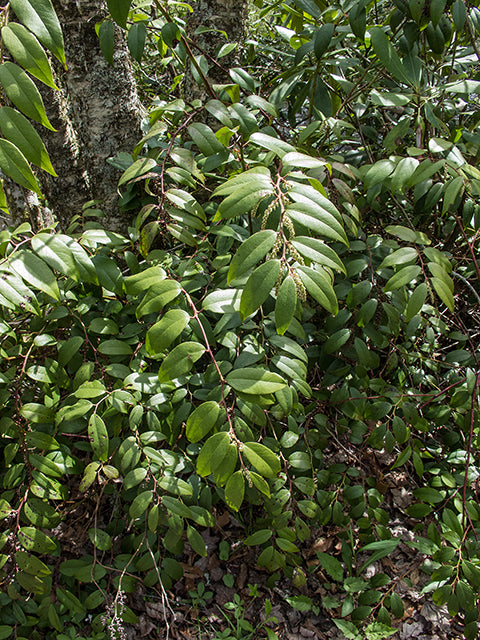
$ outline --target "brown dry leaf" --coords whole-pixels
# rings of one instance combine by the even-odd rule
[[[326,538],[327,537],[321,537],[316,539],[312,545],[310,549],[310,553],[317,553],[327,552],[331,547],[334,539],[330,537]]]
[[[240,591],[244,588],[247,581],[248,571],[247,566],[245,563],[241,563],[239,573],[237,579],[237,586]]]
[[[230,512],[226,511],[222,513],[217,515],[216,519],[216,523],[218,527],[223,528],[225,527],[229,524],[230,520]]]
[[[183,569],[185,578],[193,580],[204,577],[204,571],[196,566],[192,566],[186,563],[180,563]]]

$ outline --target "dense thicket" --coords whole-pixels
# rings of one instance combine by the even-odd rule
[[[148,112],[144,137],[131,152],[110,159],[119,170],[120,210],[132,221],[125,237],[102,226],[101,211],[90,202],[63,235],[52,226],[34,234],[28,223],[0,232],[1,420],[0,638],[122,638],[126,626],[138,624],[138,595],[163,605],[165,633],[174,607],[171,588],[182,577],[184,552],[206,557],[205,529],[216,526],[225,510],[235,513],[246,545],[258,550],[256,565],[271,573],[270,582],[289,580],[288,604],[302,611],[326,612],[346,638],[386,638],[404,615],[403,595],[413,573],[421,568],[423,591],[437,606],[446,605],[467,638],[476,638],[480,573],[478,484],[479,382],[478,348],[480,185],[478,120],[480,10],[462,0],[375,2],[348,0],[332,6],[318,0],[260,1],[251,9],[247,42],[219,41],[215,58],[186,33],[189,6],[172,2],[108,2],[112,17],[97,27],[105,58],[113,62],[114,22],[125,31]],[[11,0],[18,22],[4,25],[2,39],[12,58],[0,65],[0,82],[11,106],[0,107],[0,166],[5,174],[42,198],[35,171],[54,171],[42,142],[26,117],[50,127],[31,76],[52,85],[46,48],[64,62],[61,30],[49,1]],[[237,626],[231,637],[277,637],[274,618],[257,630]],[[183,93],[183,77],[188,71],[207,97],[191,103]],[[400,553],[409,559],[401,574],[385,558]],[[310,544],[319,534],[335,542],[320,551]],[[240,66],[222,69],[225,58],[237,52]],[[308,591],[313,577],[321,590]]]

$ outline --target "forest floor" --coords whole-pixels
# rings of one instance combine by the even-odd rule
[[[180,559],[185,576],[173,586],[162,601],[147,601],[140,591],[130,595],[127,603],[139,618],[139,623],[125,629],[127,639],[144,638],[151,640],[259,640],[267,637],[265,626],[275,632],[280,640],[341,640],[347,637],[332,621],[340,617],[340,609],[322,609],[323,596],[338,595],[316,558],[318,553],[327,553],[340,558],[341,540],[338,535],[341,529],[333,524],[314,529],[310,538],[300,546],[307,582],[303,587],[295,587],[291,580],[284,578],[272,583],[270,573],[256,564],[259,548],[245,546],[241,541],[247,536],[246,527],[229,511],[220,507],[216,514],[216,527],[201,533],[209,554],[199,559],[186,542],[184,555]],[[342,462],[352,466],[373,465],[381,481],[384,500],[383,506],[390,514],[389,528],[393,536],[402,540],[393,553],[368,566],[361,576],[367,579],[380,572],[390,575],[395,592],[402,598],[404,613],[400,619],[392,619],[392,625],[397,631],[391,638],[395,640],[459,640],[463,637],[461,625],[449,615],[446,607],[439,608],[432,603],[430,594],[422,594],[422,589],[428,582],[428,575],[421,570],[425,556],[403,543],[414,540],[414,528],[420,522],[409,517],[404,511],[414,500],[412,492],[418,486],[414,477],[403,469],[390,470],[394,457],[384,451],[364,450],[361,456],[348,454],[347,446],[341,449],[332,442],[330,457],[326,456],[326,464]],[[287,598],[302,595],[311,598],[313,606],[309,611],[298,611],[288,603]],[[271,601],[270,621],[266,621],[265,603]],[[381,635],[366,640],[381,640]],[[363,562],[366,558],[358,557],[357,563]],[[252,517],[252,511],[243,518]]]

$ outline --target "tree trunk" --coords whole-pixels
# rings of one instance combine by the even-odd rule
[[[245,39],[248,4],[247,0],[196,0],[192,5],[194,10],[190,15],[188,20],[187,31],[189,37],[194,43],[192,50],[195,56],[203,54],[209,65],[207,78],[210,85],[221,84],[230,84],[232,80],[227,70],[235,65],[237,58],[236,51],[224,57],[215,63],[218,50],[222,45],[228,42],[242,43]],[[208,95],[204,84],[199,86],[190,69],[185,76],[187,100],[199,99],[204,100]],[[209,30],[201,33],[195,33],[199,27]],[[228,40],[223,36],[222,31],[227,34]]]
[[[107,63],[101,52],[94,25],[106,16],[102,1],[94,0],[54,0],[54,6],[63,29],[68,72],[57,64],[57,83],[62,89],[57,92],[46,87],[41,88],[49,119],[58,131],[42,135],[58,177],[42,176],[42,187],[48,206],[64,229],[73,216],[81,214],[83,205],[90,200],[99,200],[98,207],[105,213],[105,224],[109,229],[124,230],[127,222],[118,209],[117,184],[120,172],[108,163],[107,159],[122,151],[130,152],[141,137],[141,105],[138,97],[130,59],[123,34],[117,29],[113,67]]]

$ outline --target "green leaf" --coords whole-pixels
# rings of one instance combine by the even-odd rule
[[[230,438],[228,433],[224,432],[221,432],[209,437],[205,444],[203,446],[197,458],[197,472],[202,478],[211,474],[219,459],[221,460],[225,455],[228,447],[230,446]]]
[[[33,527],[21,527],[18,531],[18,539],[21,545],[28,551],[32,551],[41,554],[52,553],[56,548],[56,544],[53,540],[40,530]]]
[[[421,267],[417,265],[408,265],[400,269],[388,280],[384,288],[385,293],[386,292],[395,290],[410,283],[417,278],[421,271]]]
[[[207,401],[196,408],[189,416],[186,423],[186,437],[191,442],[197,442],[203,438],[215,425],[220,414],[220,407],[216,401]]]
[[[109,439],[107,428],[102,418],[95,413],[90,416],[88,427],[88,435],[92,445],[93,451],[97,458],[102,461],[106,461],[108,457]]]
[[[330,554],[317,552],[317,557],[319,562],[322,567],[328,574],[332,578],[336,581],[340,583],[343,579],[344,573],[343,567],[339,560]]]
[[[22,186],[42,196],[41,190],[35,177],[23,153],[13,144],[6,139],[0,138],[0,169],[9,177]]]
[[[442,279],[436,277],[432,277],[430,281],[434,288],[441,301],[446,305],[449,310],[453,313],[454,309],[454,299],[452,290],[442,277]]]
[[[245,485],[245,481],[243,471],[240,470],[233,473],[229,478],[225,486],[225,503],[231,508],[237,512],[240,508],[244,499]]]
[[[51,575],[51,570],[40,559],[25,551],[20,551],[20,550],[15,553],[15,559],[20,569],[26,573],[40,577]]]
[[[105,59],[112,67],[114,63],[113,61],[114,49],[114,38],[115,30],[114,23],[110,20],[106,20],[101,23],[99,28],[98,33],[100,48]]]
[[[56,592],[57,597],[60,602],[69,610],[75,613],[81,614],[85,615],[85,611],[86,611],[84,606],[77,597],[73,595],[70,591],[57,587]],[[56,639],[59,639],[58,635]]]
[[[312,297],[328,311],[334,315],[338,312],[338,304],[331,277],[323,270],[315,270],[308,267],[298,266],[296,268],[307,291]]]
[[[243,320],[256,311],[263,304],[270,294],[276,283],[279,275],[281,265],[280,260],[272,259],[264,263],[255,269],[248,279],[242,292],[240,304],[240,313]]]
[[[422,232],[416,231],[407,227],[400,225],[390,225],[385,228],[386,232],[397,237],[406,242],[414,243],[418,244],[429,245],[430,241],[426,235]]]
[[[128,295],[137,295],[146,291],[152,287],[152,291],[151,293],[156,295],[158,286],[162,294],[163,292],[162,284],[166,276],[165,270],[158,266],[152,266],[143,271],[124,279],[124,283],[125,289]]]
[[[228,219],[251,212],[263,198],[273,193],[273,185],[271,179],[270,172],[264,168],[256,167],[256,168],[245,172],[229,180],[215,190],[212,197],[219,196],[227,196],[219,205],[214,221],[221,219]]]
[[[260,132],[254,132],[250,137],[250,142],[251,142],[261,147],[273,152],[281,158],[287,153],[296,151],[294,147],[288,143],[282,140]]]
[[[298,152],[289,152],[282,158],[282,167],[284,172],[292,168],[305,168],[310,169],[317,168],[317,169],[325,167],[327,163],[325,160]]]
[[[412,293],[408,301],[405,317],[406,322],[408,322],[416,315],[420,312],[425,302],[428,293],[428,289],[426,283],[420,283],[415,289]]]
[[[273,534],[272,529],[262,529],[252,534],[245,539],[244,544],[248,546],[255,546],[263,544],[269,540]]]
[[[401,159],[400,159],[391,177],[391,184],[390,186],[392,194],[396,194],[398,192],[403,193],[407,184],[411,179],[416,169],[419,165],[419,162],[416,158],[406,157]]]
[[[18,19],[31,31],[32,31],[41,43],[58,58],[65,68],[67,68],[64,49],[63,35],[59,21],[52,4],[49,0],[11,0],[10,4]]]
[[[296,202],[287,206],[285,212],[292,221],[297,223],[303,227],[327,238],[347,244],[348,242],[345,232],[341,223],[330,212],[318,205],[318,203],[309,201],[303,202]]]
[[[43,100],[37,88],[25,71],[15,64],[11,62],[5,62],[0,67],[0,82],[7,96],[11,101],[23,114],[41,124],[50,130],[55,131],[47,117]]]
[[[128,32],[128,37],[127,41],[129,50],[131,55],[137,62],[141,62],[144,50],[147,32],[146,27],[144,22],[137,22],[131,26]]]
[[[107,6],[111,16],[119,26],[125,29],[126,27],[126,23],[132,1],[133,0],[107,0]]]
[[[267,253],[273,248],[278,234],[272,230],[263,230],[252,235],[239,247],[230,264],[227,280],[228,284],[234,279],[242,275],[248,271],[260,261],[264,258]]]
[[[49,459],[41,455],[36,453],[32,453],[29,457],[29,461],[32,466],[39,471],[50,477],[59,478],[63,477],[64,471],[57,465]]]
[[[31,241],[32,247],[36,254],[50,266],[54,269],[78,282],[83,280],[82,275],[75,259],[75,257],[71,249],[72,239],[67,236],[44,233],[40,233],[33,237]]]
[[[208,157],[220,152],[224,151],[224,146],[219,141],[210,127],[203,123],[196,122],[188,126],[188,131],[192,139],[201,152]]]
[[[196,342],[186,342],[176,346],[167,356],[162,363],[158,375],[159,382],[166,382],[174,379],[188,372],[196,361],[202,356],[205,351],[205,347]]]
[[[57,175],[51,163],[48,153],[44,144],[39,135],[27,119],[21,114],[15,110],[9,107],[2,107],[0,110],[0,127],[4,137],[17,147],[24,156],[27,161],[32,163],[56,177]],[[30,171],[29,176],[36,182]],[[31,189],[30,182],[27,188]]]
[[[46,263],[34,254],[28,251],[21,251],[13,255],[9,262],[11,268],[29,284],[46,293],[55,299],[60,301],[60,294],[55,276]]]
[[[291,243],[302,256],[320,265],[329,267],[335,270],[340,271],[346,275],[346,270],[344,265],[334,250],[322,241],[318,239],[305,236],[299,236],[292,239]]]
[[[153,356],[160,354],[167,349],[174,340],[180,336],[182,332],[188,324],[190,317],[188,313],[180,309],[171,309],[163,316],[161,320],[152,326],[148,331],[146,337],[146,348],[149,354]]]
[[[227,376],[226,381],[235,391],[248,394],[260,395],[273,393],[285,387],[286,383],[278,374],[259,368],[248,367],[231,371]]]
[[[275,307],[275,321],[277,333],[282,336],[289,327],[295,312],[297,301],[297,294],[295,282],[289,274],[284,280],[278,291]]]
[[[193,496],[193,490],[192,486],[180,478],[172,476],[164,476],[159,482],[159,486],[166,491],[180,496],[191,497]]]
[[[253,465],[260,475],[266,478],[277,476],[281,468],[280,460],[272,451],[260,443],[253,442],[249,442],[243,444],[242,455]]]
[[[463,31],[467,17],[467,13],[466,9],[465,4],[462,0],[455,0],[452,7],[452,15],[456,31],[459,32]]]
[[[2,39],[5,45],[16,60],[18,64],[35,77],[51,88],[58,89],[54,82],[51,67],[45,52],[35,36],[22,25],[17,23],[12,22],[2,28],[1,33]]]
[[[122,186],[130,181],[134,181],[144,176],[152,171],[157,165],[156,161],[151,158],[140,158],[124,171],[119,181],[118,186]]]
[[[91,542],[94,546],[100,550],[105,551],[111,549],[113,541],[110,535],[106,532],[98,528],[92,528],[88,531]]]
[[[205,544],[201,535],[195,528],[188,524],[187,529],[187,538],[193,550],[199,555],[203,557],[207,557],[207,550]]]
[[[225,290],[221,290],[219,289],[207,295],[203,301],[202,306],[203,310],[222,314],[233,313],[239,310],[242,291],[233,289]]]
[[[462,176],[458,176],[446,183],[443,202],[442,214],[452,210],[452,206],[455,202],[460,193],[464,191],[464,180]]]
[[[130,356],[133,352],[132,347],[128,343],[121,340],[113,339],[109,340],[106,340],[100,343],[98,347],[98,351],[103,354],[113,356]]]
[[[430,16],[434,27],[438,27],[437,26],[444,12],[446,4],[446,0],[432,0],[430,4]]]
[[[417,250],[413,247],[401,247],[387,256],[381,263],[379,268],[385,268],[398,265],[405,264],[416,261],[419,258]]]
[[[386,556],[391,554],[396,548],[400,542],[400,540],[396,538],[391,539],[383,540],[373,542],[366,545],[362,548],[362,551],[374,551],[371,557],[363,564],[358,573],[361,574],[364,570],[364,569],[378,560]]]
[[[123,485],[126,490],[130,489],[139,484],[145,480],[147,473],[147,469],[140,467],[136,467],[128,472],[124,478]]]
[[[131,504],[129,508],[129,516],[134,519],[145,515],[148,508],[153,499],[153,491],[149,490],[145,490],[135,497]]]
[[[386,69],[398,80],[403,83],[410,84],[409,77],[401,60],[384,31],[379,27],[374,27],[369,29],[372,45],[376,55]]]
[[[136,309],[135,313],[137,318],[138,319],[151,313],[157,313],[162,310],[164,306],[176,298],[181,290],[179,283],[173,280],[166,279],[152,286],[148,291]]]
[[[183,518],[192,518],[192,513],[191,509],[178,499],[167,496],[163,496],[162,501],[168,512],[172,514],[177,515]]]
[[[333,22],[329,22],[322,25],[316,30],[314,37],[314,53],[319,61],[323,55],[328,48],[333,35],[334,29],[335,26]]]

